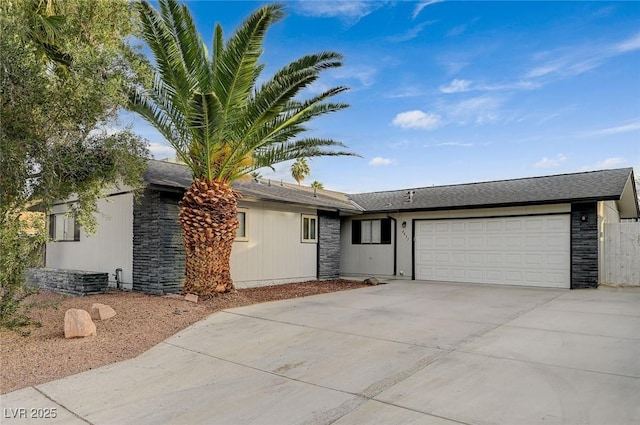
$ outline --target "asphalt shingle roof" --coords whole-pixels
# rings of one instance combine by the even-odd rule
[[[348,196],[367,212],[385,212],[401,210],[432,210],[479,207],[489,206],[494,207],[512,205],[542,204],[584,201],[619,200],[633,168],[618,169],[517,179],[464,184],[356,194]],[[409,192],[414,192],[410,201]]]
[[[306,205],[323,209],[358,212],[359,208],[350,201],[346,194],[325,190],[315,190],[309,187],[277,182],[270,182],[266,180],[258,181],[252,179],[233,182],[232,187],[246,198]],[[183,165],[162,161],[150,160],[145,175],[145,179],[149,184],[162,188],[170,188],[185,189],[191,185],[192,177],[188,168]]]
[[[250,180],[233,182],[232,186],[246,198],[298,204],[350,213],[365,212],[380,212],[453,209],[510,206],[534,204],[546,204],[588,201],[619,200],[633,171],[632,167],[617,169],[476,183],[428,187],[369,193],[351,194],[322,190],[287,183]],[[183,190],[192,184],[191,174],[186,166],[162,161],[151,160],[144,178],[149,184],[159,188]]]

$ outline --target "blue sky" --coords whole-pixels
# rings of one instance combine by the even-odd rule
[[[607,168],[632,167],[640,174],[640,2],[535,2],[355,1],[285,1],[287,17],[270,29],[265,44],[265,76],[305,54],[331,49],[345,55],[344,67],[326,72],[306,95],[337,85],[350,86],[350,91],[335,99],[351,105],[349,109],[312,121],[308,135],[332,138],[343,142],[363,158],[346,157],[314,158],[309,161],[311,173],[304,183],[320,180],[326,188],[353,193],[555,174]],[[209,45],[214,24],[220,21],[228,37],[242,20],[263,2],[237,1],[188,1],[188,5],[205,40]],[[151,151],[157,159],[173,155],[165,141],[142,120],[125,114],[124,121],[151,142]],[[276,171],[262,170],[263,177],[293,182],[289,170],[290,162],[276,166]]]

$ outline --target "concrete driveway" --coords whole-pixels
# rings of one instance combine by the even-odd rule
[[[267,425],[310,424],[427,424],[442,425],[465,424],[570,424],[619,425],[640,423],[640,289],[560,290],[439,283],[397,281],[381,286],[250,306],[217,313],[172,337],[137,358],[2,396],[2,423],[121,424],[263,424]],[[56,419],[33,418],[51,412],[55,409]]]

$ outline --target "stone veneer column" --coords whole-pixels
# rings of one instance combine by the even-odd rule
[[[178,222],[179,202],[183,195],[176,193],[167,193],[150,190],[145,190],[144,197],[138,202],[134,202],[133,239],[133,290],[158,295],[181,292],[184,284],[185,263],[182,230]]]
[[[318,279],[337,279],[340,275],[340,219],[338,213],[319,212],[318,215],[318,262]]]
[[[598,285],[598,231],[597,202],[588,203],[572,204],[571,209],[571,289],[586,288],[596,288]],[[583,221],[583,216],[587,219]]]

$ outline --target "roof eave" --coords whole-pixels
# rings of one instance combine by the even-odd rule
[[[616,204],[621,218],[626,219],[636,219],[640,218],[640,208],[638,198],[638,194],[633,171],[631,171],[623,189],[622,193],[618,199],[616,199]]]

